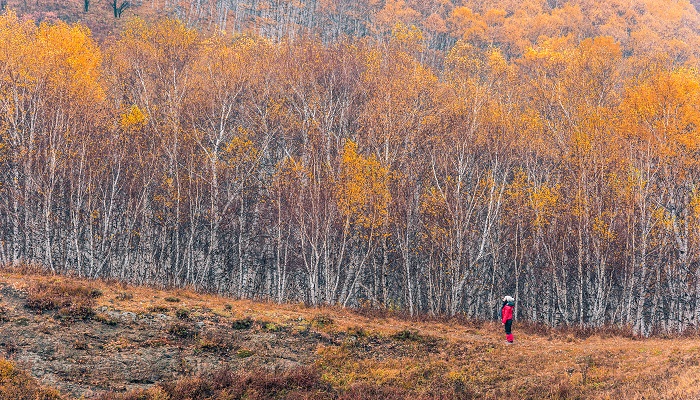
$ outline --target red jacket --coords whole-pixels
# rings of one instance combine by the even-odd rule
[[[502,314],[502,323],[504,323],[505,324],[507,320],[509,320],[513,318],[513,306],[507,304],[503,306],[501,314]]]

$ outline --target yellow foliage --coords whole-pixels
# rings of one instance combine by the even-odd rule
[[[430,240],[441,240],[450,236],[450,230],[446,228],[447,209],[445,199],[441,192],[434,186],[425,190],[421,198],[420,208],[421,214],[425,216],[424,224],[426,228],[426,234]]]
[[[660,226],[666,230],[673,230],[673,225],[675,219],[676,221],[676,216],[669,212],[663,207],[655,207],[652,213],[654,219]]]
[[[342,214],[346,216],[359,225],[365,228],[375,228],[384,223],[390,199],[390,193],[388,188],[389,170],[381,165],[374,155],[366,158],[357,152],[357,145],[348,139],[344,147],[342,155],[340,178],[336,188],[338,206]]]
[[[106,95],[100,82],[102,56],[99,48],[92,39],[90,32],[87,28],[81,25],[70,26],[62,22],[54,24],[41,23],[37,35],[37,45],[38,57],[36,61],[46,68],[45,72],[56,96],[59,96],[77,104],[84,102],[92,103],[103,100]]]
[[[550,224],[553,218],[556,214],[556,207],[560,199],[559,186],[550,187],[546,184],[543,184],[538,187],[534,187],[530,189],[530,200],[531,206],[535,212],[535,218],[532,224],[536,227],[544,227]]]
[[[612,231],[610,225],[600,216],[595,216],[593,223],[593,232],[602,240],[606,241],[610,241],[614,240],[615,236],[615,232]]]
[[[630,88],[627,92],[623,106],[626,113],[631,117],[627,128],[638,138],[649,142],[658,148],[660,155],[668,157],[674,157],[698,150],[700,145],[700,75],[696,69],[680,67],[669,71],[658,71]]]
[[[398,45],[399,48],[407,52],[418,52],[424,50],[424,45],[423,43],[424,39],[423,34],[420,29],[413,25],[408,26],[401,22],[398,22],[394,27],[392,31],[392,40],[394,44]]]
[[[60,393],[56,390],[41,387],[36,380],[28,373],[19,369],[11,362],[4,359],[0,358],[0,398],[5,399],[25,399],[48,400],[61,400]]]
[[[137,105],[132,105],[129,110],[122,114],[120,120],[120,127],[126,131],[136,130],[140,128],[145,124],[147,119],[146,116],[140,109]]]
[[[233,137],[223,148],[222,159],[226,162],[228,166],[233,168],[242,166],[253,162],[257,160],[259,156],[259,151],[248,137],[248,132],[244,129],[239,127],[237,136]]]

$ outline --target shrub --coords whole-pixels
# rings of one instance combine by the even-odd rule
[[[165,400],[169,399],[169,395],[159,386],[155,386],[146,390],[142,389],[137,389],[124,394],[118,393],[106,393],[100,396],[98,400]]]
[[[393,338],[398,340],[421,341],[422,341],[422,338],[417,331],[408,329],[407,329],[400,331],[392,335]]]
[[[198,347],[204,351],[219,352],[227,352],[233,349],[233,344],[230,340],[229,335],[224,334],[220,332],[207,332],[199,336]]]
[[[57,390],[43,387],[27,372],[19,369],[11,362],[0,358],[0,399],[27,400],[60,400],[61,396]]]
[[[237,351],[236,356],[240,358],[246,358],[251,357],[254,353],[253,351],[246,349],[241,349]]]
[[[177,318],[182,320],[186,320],[188,319],[190,314],[189,310],[182,308],[181,308],[177,310],[175,314]]]
[[[353,336],[359,338],[367,337],[368,335],[364,328],[360,326],[353,326],[355,327],[350,327],[346,330],[349,336]]]
[[[90,319],[94,314],[93,307],[95,304],[95,298],[101,296],[102,292],[93,288],[70,282],[55,282],[53,283],[39,283],[30,288],[28,292],[26,307],[40,313],[47,311],[51,311],[58,310],[58,316],[67,319],[75,320],[78,319]]]
[[[121,292],[117,294],[115,298],[116,300],[121,301],[132,300],[133,298],[133,294],[129,292]]]
[[[194,336],[195,332],[193,328],[187,324],[183,323],[175,323],[170,325],[168,329],[168,333],[177,337],[182,338],[190,338]]]
[[[157,305],[153,305],[153,306],[148,307],[147,311],[149,312],[158,313],[165,313],[169,311],[170,310],[169,307]]]
[[[237,320],[232,323],[232,329],[240,330],[244,330],[249,329],[251,328],[253,324],[253,320],[250,318],[247,318],[243,319]]]
[[[172,303],[180,302],[180,299],[178,297],[169,296],[164,298],[164,300],[167,302],[174,302]]]

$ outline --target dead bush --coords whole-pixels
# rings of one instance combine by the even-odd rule
[[[190,338],[194,337],[196,333],[194,328],[191,325],[184,323],[177,322],[172,324],[168,328],[168,333],[174,336],[184,339]]]
[[[245,330],[249,329],[253,326],[253,322],[255,322],[250,318],[247,318],[243,319],[237,320],[232,323],[232,329],[239,330]]]
[[[95,299],[103,294],[100,291],[91,287],[71,282],[55,282],[51,283],[39,283],[29,288],[27,298],[26,307],[39,313],[46,311],[57,311],[57,315],[64,319],[77,320],[82,319],[82,320],[91,318],[94,314]]]
[[[154,306],[149,306],[147,309],[148,312],[155,313],[166,313],[170,311],[170,308],[165,306],[157,305],[152,305]]]
[[[227,353],[233,350],[234,344],[231,339],[230,335],[222,332],[215,331],[198,334],[198,347],[202,350],[217,353]]]

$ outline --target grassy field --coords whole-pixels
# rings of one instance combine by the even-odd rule
[[[75,398],[132,399],[339,398],[353,399],[400,398],[700,398],[700,344],[697,337],[638,339],[608,332],[591,333],[573,330],[555,330],[536,325],[514,324],[516,344],[505,345],[500,323],[400,318],[387,313],[330,308],[317,309],[295,304],[280,305],[199,294],[189,290],[168,291],[62,277],[4,272],[0,274],[0,358],[0,398],[34,399]]]

